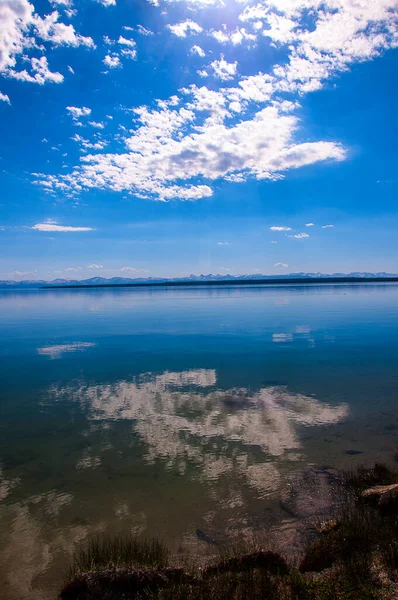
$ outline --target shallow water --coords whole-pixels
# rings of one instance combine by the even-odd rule
[[[0,292],[0,399],[2,416],[0,434],[0,587],[4,600],[54,598],[74,545],[93,532],[102,530],[144,532],[164,537],[180,553],[212,550],[213,542],[221,544],[241,533],[259,532],[289,518],[280,507],[280,498],[290,478],[314,466],[348,467],[377,460],[395,462],[398,430],[398,284],[157,289],[71,290]]]

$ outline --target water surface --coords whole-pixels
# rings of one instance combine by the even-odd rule
[[[289,518],[280,507],[280,497],[290,477],[314,466],[343,467],[380,460],[395,462],[398,425],[398,284],[366,284],[362,285],[261,286],[220,288],[11,291],[0,292],[0,402],[2,416],[0,434],[0,584],[4,600],[53,598],[74,545],[93,532],[107,530],[154,534],[164,537],[178,552],[208,551],[209,542],[222,543],[241,533],[257,532]]]

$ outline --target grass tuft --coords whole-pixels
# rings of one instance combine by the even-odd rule
[[[154,539],[141,539],[127,535],[117,535],[111,536],[104,534],[99,534],[88,539],[86,543],[75,553],[72,564],[67,574],[67,579],[70,580],[82,573],[105,570],[111,568],[126,569],[149,568],[162,569],[168,566],[170,554],[166,545],[161,541]]]

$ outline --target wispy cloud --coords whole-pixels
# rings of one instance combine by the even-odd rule
[[[328,225],[323,225],[322,228],[325,229],[330,228],[334,228],[334,225],[332,224],[326,224]]]
[[[123,272],[136,273],[148,273],[149,271],[145,269],[138,269],[133,267],[129,267],[127,266],[119,269],[119,271]]]
[[[309,234],[305,233],[298,233],[296,234],[287,236],[289,237],[297,239],[305,239],[310,237]]]
[[[57,225],[53,223],[38,223],[31,227],[31,229],[43,232],[81,232],[94,231],[94,229],[90,227],[85,227],[65,226]]]
[[[272,226],[271,225],[270,230],[276,232],[287,231],[291,231],[291,228],[286,226]]]
[[[273,267],[277,268],[281,268],[283,269],[288,268],[289,265],[285,263],[279,262],[273,265],[275,266]]]
[[[305,223],[305,227],[311,227],[315,226],[315,224],[311,222],[306,224]]]
[[[0,101],[2,101],[8,103],[9,105],[11,104],[10,99],[8,95],[1,92],[0,93]]]
[[[73,353],[74,352],[81,352],[96,346],[96,343],[84,342],[74,342],[74,343],[49,346],[42,347],[37,349],[37,353],[42,356],[45,356],[53,360],[61,358],[63,354]]]
[[[35,275],[37,273],[36,269],[35,271],[14,271],[9,274],[13,277],[18,277],[31,275]]]
[[[103,269],[103,265],[97,264],[92,264],[86,267],[89,269]]]
[[[227,241],[219,241],[218,240],[217,245],[222,246],[226,246],[231,245],[231,243]]]

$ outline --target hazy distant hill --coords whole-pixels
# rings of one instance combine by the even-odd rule
[[[56,279],[51,281],[41,280],[24,280],[20,281],[8,280],[0,280],[0,288],[37,288],[48,285],[63,287],[64,286],[82,285],[86,286],[111,285],[117,285],[141,283],[183,282],[208,281],[260,280],[265,280],[270,279],[274,280],[303,279],[348,278],[358,278],[366,280],[371,278],[381,279],[385,278],[398,277],[398,275],[384,272],[372,273],[366,272],[338,273],[325,274],[321,273],[308,273],[300,272],[295,273],[276,275],[253,274],[245,275],[228,275],[212,274],[190,275],[184,278],[126,278],[116,277],[110,278],[96,277],[80,280]]]

